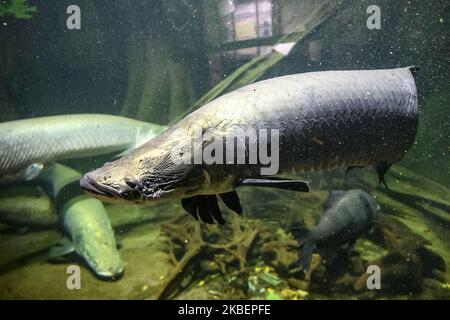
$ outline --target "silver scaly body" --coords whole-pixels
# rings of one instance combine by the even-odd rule
[[[280,173],[288,173],[292,170],[300,172],[329,169],[345,166],[367,166],[385,162],[390,164],[401,160],[415,138],[418,122],[418,107],[416,87],[410,68],[364,71],[325,71],[284,76],[255,83],[227,94],[213,101],[189,115],[177,124],[173,129],[199,126],[205,129],[222,131],[224,135],[233,134],[235,128],[280,129]],[[166,132],[166,137],[170,138],[170,132]]]
[[[97,114],[76,114],[33,118],[0,123],[0,176],[15,174],[34,163],[40,163],[44,164],[58,160],[73,158],[80,158],[121,151],[136,147],[161,132],[165,127],[146,123],[131,119],[117,116]]]

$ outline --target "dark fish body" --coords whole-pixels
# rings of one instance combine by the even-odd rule
[[[260,164],[218,164],[184,165],[173,159],[174,154],[181,158],[186,157],[186,151],[200,129],[205,138],[226,140],[230,137],[235,137],[238,130],[254,129],[279,130],[279,174],[287,175],[298,172],[358,166],[375,166],[381,179],[391,164],[401,160],[415,139],[418,122],[418,107],[416,86],[413,75],[417,68],[410,67],[396,69],[361,71],[329,71],[290,75],[257,82],[229,93],[209,103],[187,116],[172,127],[126,156],[85,175],[80,184],[84,189],[107,201],[123,200],[138,203],[177,198],[189,199],[182,204],[190,213],[204,211],[202,221],[208,215],[217,215],[215,195],[220,195],[228,206],[241,207],[235,204],[238,195],[229,196],[240,185],[260,185],[288,187],[289,181],[282,182],[266,179],[261,183],[254,180],[262,178],[260,169],[267,166]],[[307,191],[309,187],[296,185],[293,189]],[[201,209],[201,201],[210,203]]]
[[[301,265],[304,270],[308,270],[311,262],[312,253],[316,249],[320,252],[325,250],[328,251],[332,250],[336,251],[339,247],[345,244],[352,244],[362,235],[372,228],[377,217],[379,209],[379,206],[370,194],[358,189],[344,191],[336,191],[330,194],[327,204],[327,208],[317,224],[308,234],[302,245],[302,249],[300,259]]]

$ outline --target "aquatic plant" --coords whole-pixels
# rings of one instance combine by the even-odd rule
[[[227,266],[235,264],[233,262],[237,260],[240,273],[244,272],[247,264],[247,256],[255,241],[262,226],[260,222],[255,222],[255,225],[248,229],[243,228],[236,216],[232,214],[230,228],[227,232],[217,226],[203,226],[191,220],[189,216],[185,215],[175,219],[175,223],[162,225],[162,230],[167,236],[169,254],[174,268],[162,289],[157,296],[158,299],[165,299],[171,296],[178,287],[188,271],[192,268],[195,263],[199,261],[201,256],[218,257],[223,257],[216,261],[224,275],[228,273]],[[175,250],[176,244],[183,244],[184,250],[181,259],[178,259]],[[226,241],[218,243],[206,240],[207,234],[209,238],[226,239]]]
[[[12,16],[18,19],[28,19],[32,18],[37,11],[37,7],[28,4],[26,0],[10,0],[9,2],[3,1],[0,5],[0,17],[7,16],[7,15]]]
[[[168,245],[166,249],[173,266],[156,298],[165,299],[180,295],[189,298],[205,295],[223,299],[229,296],[235,297],[275,299],[298,299],[328,297],[342,298],[349,294],[352,298],[406,297],[410,294],[448,297],[446,270],[448,258],[441,239],[435,238],[433,231],[424,232],[428,218],[437,219],[444,229],[448,224],[444,220],[448,211],[447,189],[423,177],[417,177],[405,168],[394,166],[389,175],[388,184],[390,188],[377,187],[374,182],[372,192],[382,207],[382,213],[372,232],[360,241],[351,249],[340,249],[335,262],[331,266],[319,255],[315,254],[310,272],[304,274],[298,266],[299,238],[294,238],[289,231],[294,218],[282,229],[274,224],[258,220],[258,213],[244,219],[235,215],[229,216],[231,223],[225,227],[201,225],[187,216],[178,217],[171,223],[162,225],[162,230]],[[296,218],[309,228],[316,224],[322,210],[321,205],[326,197],[325,190],[308,194],[298,194],[278,193],[278,201],[289,206],[281,210],[296,212]],[[366,285],[369,274],[365,271],[369,265],[378,265],[384,272],[384,284],[381,290],[368,291]],[[361,169],[351,174],[353,183],[360,182],[369,187],[374,177]],[[256,196],[251,192],[242,192],[242,196],[249,199]],[[212,292],[215,287],[221,287],[221,295]],[[260,211],[265,209],[255,206],[250,211]],[[303,210],[298,210],[297,203],[302,203]],[[275,206],[271,215],[278,215]],[[295,197],[292,203],[286,200]],[[419,185],[425,186],[426,192]]]

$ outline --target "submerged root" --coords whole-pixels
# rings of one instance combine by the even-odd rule
[[[251,228],[243,227],[237,217],[233,217],[229,228],[216,226],[205,225],[192,220],[187,214],[168,224],[163,225],[162,229],[167,237],[169,255],[174,266],[173,270],[169,275],[163,287],[157,296],[157,299],[166,299],[177,293],[183,280],[191,269],[200,261],[202,257],[214,257],[222,273],[228,273],[228,266],[232,265],[233,260],[238,261],[238,273],[245,273],[247,265],[247,255],[259,233],[261,224],[257,222],[253,223]],[[181,245],[182,257],[177,259],[176,247]],[[217,239],[222,241],[213,241]]]

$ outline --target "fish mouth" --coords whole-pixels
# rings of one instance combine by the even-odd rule
[[[96,276],[101,280],[114,281],[118,280],[122,278],[124,272],[124,268],[123,267],[118,270],[114,272],[108,271],[99,271],[95,272]]]
[[[139,190],[126,185],[125,184],[117,189],[98,182],[87,172],[80,180],[80,187],[94,197],[106,202],[116,203],[117,202],[128,202],[141,203],[146,200],[155,201],[163,201],[171,198],[179,193],[184,193],[181,191],[192,191],[198,189],[198,187],[193,188],[191,187],[180,187],[176,188],[167,185],[166,188],[159,188],[150,192],[144,197],[141,195]]]
[[[111,187],[99,183],[90,177],[89,174],[85,174],[80,180],[80,185],[82,189],[92,194],[107,197],[111,197],[115,198],[120,197],[120,196],[119,192],[115,189]]]

